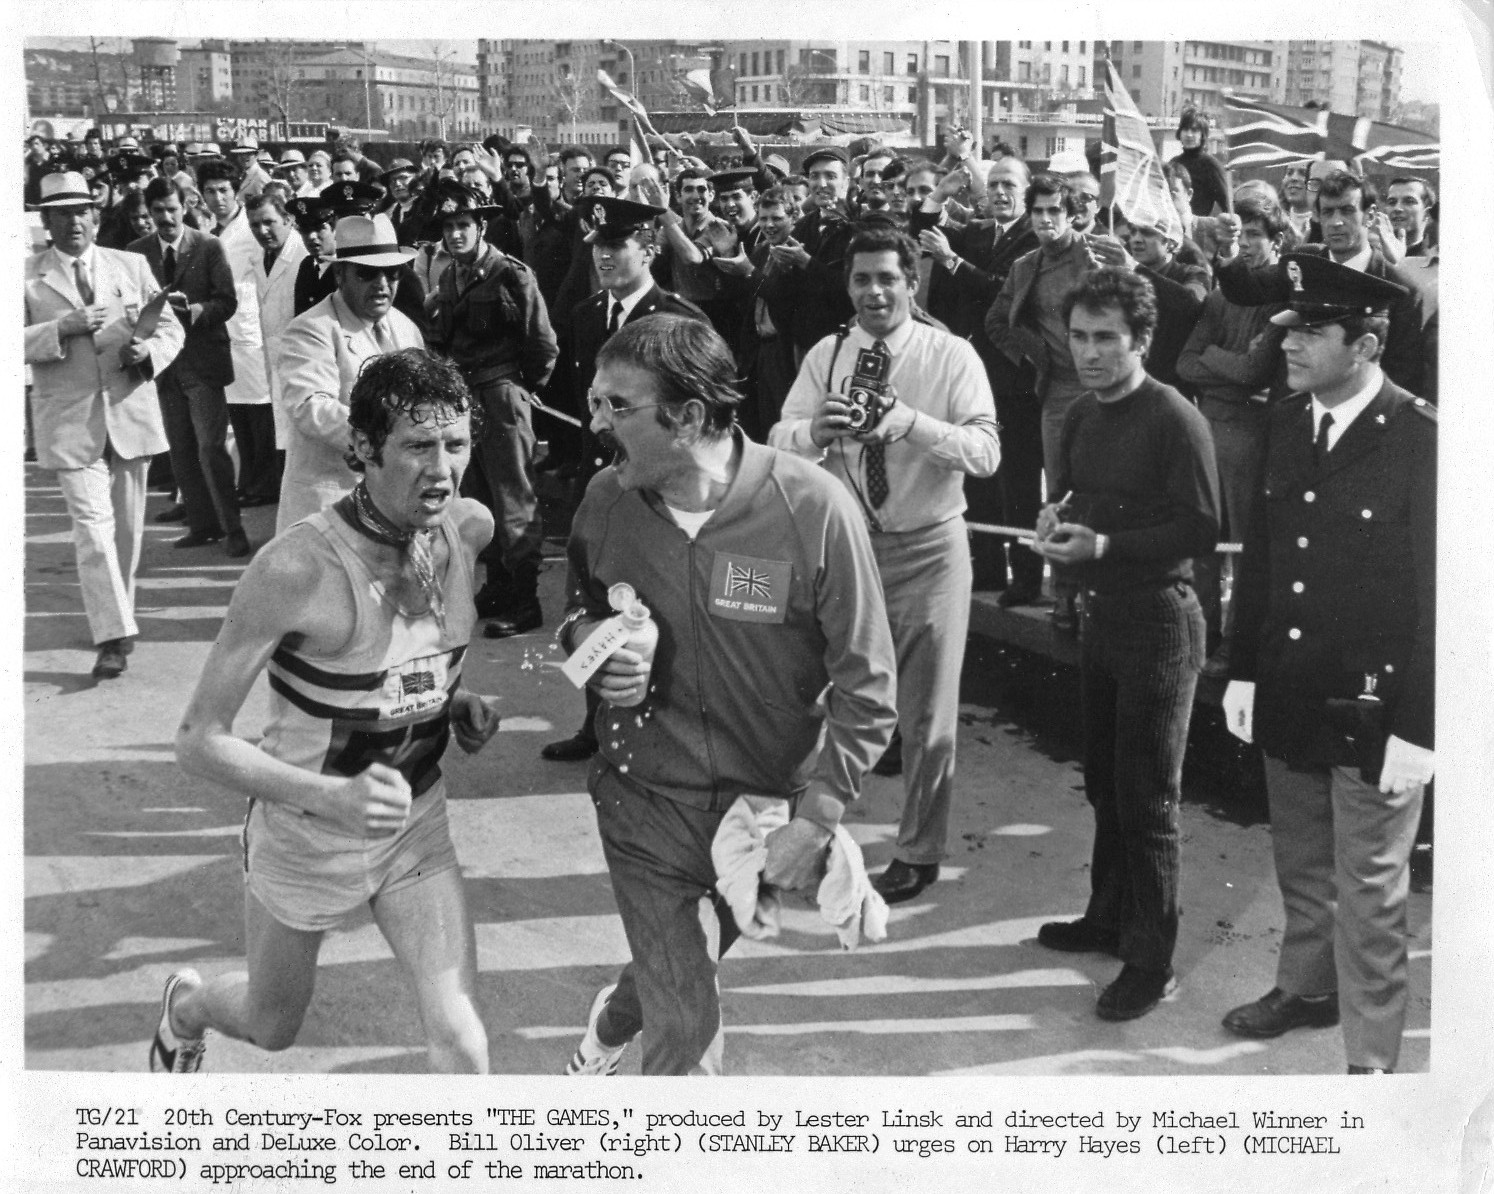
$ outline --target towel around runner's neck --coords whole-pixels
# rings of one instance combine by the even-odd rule
[[[401,550],[401,575],[413,580],[427,600],[430,612],[443,632],[445,628],[445,605],[440,580],[436,575],[434,559],[435,530],[431,528],[403,530],[395,526],[372,502],[364,481],[360,481],[351,493],[337,502],[334,507],[351,527],[374,541]]]

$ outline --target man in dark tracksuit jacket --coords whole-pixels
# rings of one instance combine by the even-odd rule
[[[734,425],[736,363],[719,335],[701,320],[658,314],[625,326],[601,349],[593,424],[619,447],[617,463],[595,476],[575,517],[569,548],[568,611],[561,642],[572,650],[612,611],[609,589],[624,581],[650,609],[659,637],[650,667],[632,653],[616,652],[589,685],[603,698],[597,720],[606,730],[588,785],[632,961],[593,1003],[587,1031],[567,1073],[600,1076],[614,1072],[630,1039],[642,1032],[643,1074],[717,1074],[721,1068],[722,1029],[716,960],[738,937],[737,923],[717,894],[710,848],[724,816],[743,793],[790,800],[794,819],[768,836],[764,883],[791,889],[807,881],[866,772],[887,744],[895,718],[894,651],[871,544],[854,497],[816,464],[752,443]],[[658,361],[680,361],[679,373],[665,375]]]

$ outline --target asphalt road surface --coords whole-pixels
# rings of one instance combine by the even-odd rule
[[[1061,671],[1014,665],[1000,647],[973,637],[966,673],[951,854],[939,884],[892,912],[888,941],[845,952],[811,906],[788,906],[777,940],[738,943],[721,967],[728,1073],[828,1075],[1110,1074],[1118,1075],[1342,1073],[1339,1030],[1296,1031],[1274,1042],[1243,1042],[1218,1027],[1222,1012],[1271,988],[1282,920],[1266,825],[1193,778],[1183,812],[1184,871],[1178,995],[1143,1019],[1116,1026],[1094,1016],[1094,998],[1118,970],[1113,958],[1046,952],[1033,939],[1042,921],[1079,915],[1085,903],[1092,820],[1072,750],[1077,709]],[[96,685],[64,507],[49,474],[28,465],[26,498],[25,739],[25,1057],[29,1069],[143,1071],[164,977],[185,964],[208,974],[239,966],[242,952],[241,797],[188,779],[173,762],[173,731],[243,567],[213,547],[173,551],[180,528],[149,526],[138,600],[142,634],[124,678]],[[480,1009],[497,1073],[559,1073],[575,1048],[593,994],[628,958],[585,790],[585,765],[542,762],[540,745],[575,730],[582,700],[561,675],[550,635],[562,601],[563,562],[551,560],[541,578],[548,630],[502,642],[475,639],[466,661],[469,686],[500,699],[503,729],[475,759],[453,749],[446,761],[454,836],[477,929]],[[315,997],[296,1046],[274,1056],[213,1036],[204,1068],[222,1072],[421,1072],[426,1064],[414,1003],[390,953],[365,912],[325,939]],[[1431,896],[1411,897],[1411,1012],[1401,1069],[1426,1070],[1430,1045]],[[890,860],[902,781],[873,777],[846,822],[874,872]],[[257,739],[266,717],[263,681],[239,716],[238,733]],[[270,534],[273,508],[245,512],[251,539]],[[638,1072],[636,1047],[621,1072]]]

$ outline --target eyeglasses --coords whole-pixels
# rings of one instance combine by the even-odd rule
[[[597,414],[605,407],[612,418],[620,418],[637,411],[667,405],[662,402],[628,405],[618,405],[618,399],[613,396],[598,395],[595,391],[589,391],[587,395],[588,407],[593,415]]]
[[[1099,201],[1099,196],[1081,192],[1072,192],[1072,196],[1075,202],[1084,205],[1098,205]]]

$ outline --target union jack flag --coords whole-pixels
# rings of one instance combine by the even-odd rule
[[[1106,58],[1105,104],[1101,148],[1101,205],[1112,204],[1129,221],[1162,230],[1165,236],[1180,242],[1182,238],[1181,221],[1171,200],[1162,165],[1145,118],[1129,95],[1112,62]]]
[[[727,574],[727,597],[735,596],[744,592],[750,596],[764,599],[771,598],[770,575],[749,566],[739,566],[733,563],[728,563]]]
[[[400,679],[402,695],[407,697],[417,695],[434,689],[436,685],[434,674],[428,671],[418,671],[401,675]]]
[[[1351,163],[1362,172],[1366,166],[1398,170],[1431,171],[1440,169],[1440,142],[1431,135],[1369,119],[1322,110],[1282,106],[1226,94],[1224,101],[1227,152],[1230,166],[1280,166],[1317,160],[1339,160]]]

